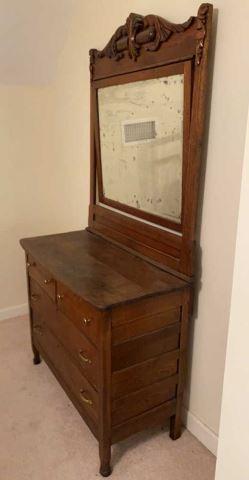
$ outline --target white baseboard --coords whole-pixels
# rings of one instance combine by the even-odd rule
[[[188,410],[184,409],[183,416],[183,420],[186,427],[202,444],[216,456],[217,456],[218,436],[203,423],[194,415]]]
[[[28,304],[26,303],[24,304],[23,304],[15,306],[2,309],[0,309],[0,321],[16,317],[23,315],[28,314]]]

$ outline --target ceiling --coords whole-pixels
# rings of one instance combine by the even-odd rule
[[[53,80],[56,74],[57,60],[66,40],[68,30],[70,26],[72,15],[78,0],[0,0],[0,84],[15,85],[42,85],[50,84]]]

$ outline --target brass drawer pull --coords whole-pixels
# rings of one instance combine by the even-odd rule
[[[87,364],[91,364],[92,362],[84,353],[83,349],[82,351],[79,352],[79,356],[82,361]]]
[[[81,398],[83,402],[90,406],[93,406],[93,401],[85,396],[85,393],[87,393],[83,390],[80,391]]]
[[[82,320],[83,326],[86,326],[90,324],[91,323],[91,319],[87,318],[84,317]]]
[[[40,296],[36,294],[31,294],[31,299],[33,302],[37,302],[39,300]]]
[[[61,301],[64,297],[64,295],[62,294],[58,294],[57,296],[57,300]]]
[[[35,325],[33,328],[36,333],[42,336],[43,334],[43,330],[41,326],[39,325]]]
[[[44,279],[44,284],[46,285],[52,282],[52,280],[50,279]]]

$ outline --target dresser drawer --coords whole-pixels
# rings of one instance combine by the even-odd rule
[[[33,313],[32,318],[37,318],[37,316],[47,323],[51,323],[55,320],[56,316],[56,305],[51,298],[36,281],[30,278],[30,305]],[[35,311],[36,317],[33,315]]]
[[[27,264],[27,268],[29,277],[33,279],[43,288],[53,301],[55,301],[56,293],[56,285],[55,281],[49,272],[48,272],[38,263],[29,255],[28,257]]]
[[[58,309],[67,316],[82,333],[92,342],[98,347],[99,341],[99,328],[100,314],[92,308],[89,304],[79,297],[71,292],[68,288],[58,283],[57,288],[57,299]]]
[[[98,390],[98,351],[94,346],[74,325],[64,314],[57,310],[56,316],[51,319],[49,326],[52,330],[57,338],[62,342],[64,346],[71,355],[77,365],[91,384]]]
[[[80,405],[83,411],[94,420],[95,424],[98,419],[98,394],[71,360],[69,356],[61,344],[49,329],[46,323],[39,323],[39,318],[36,318],[36,314],[35,312],[33,320],[35,327],[33,330],[33,335],[34,341],[45,358],[48,357],[49,360],[62,379],[70,389]]]
[[[31,279],[30,282],[30,301],[32,309],[36,314],[34,318],[39,318],[39,321],[46,324],[52,330],[54,334],[63,345],[73,358],[77,365],[82,371],[91,384],[97,389],[98,363],[98,351],[94,346],[74,325],[65,315],[56,309],[56,305],[52,302],[50,298],[37,282]]]

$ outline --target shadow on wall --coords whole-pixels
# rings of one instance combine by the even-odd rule
[[[208,89],[206,109],[206,118],[205,131],[202,148],[202,163],[200,176],[199,197],[197,217],[196,236],[196,270],[195,289],[193,310],[193,314],[191,320],[189,334],[189,346],[188,353],[189,351],[188,364],[188,379],[184,405],[188,410],[189,404],[190,392],[192,365],[195,322],[198,316],[198,300],[202,285],[202,250],[200,244],[201,228],[203,207],[205,179],[207,163],[208,145],[209,132],[212,94],[212,84],[215,55],[215,51],[218,20],[218,9],[213,9],[213,27],[210,48],[209,70],[208,81]]]

